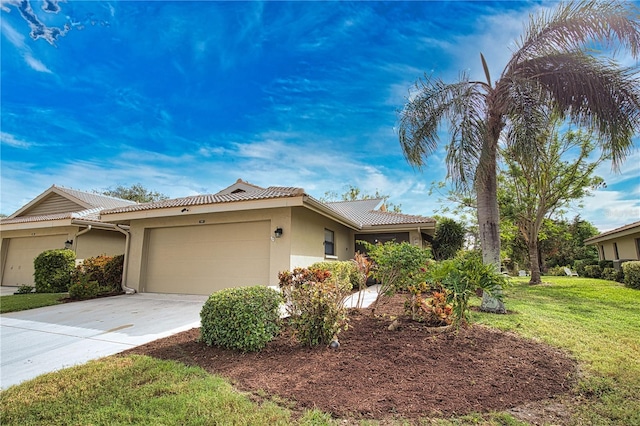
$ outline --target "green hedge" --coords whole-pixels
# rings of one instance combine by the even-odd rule
[[[226,289],[211,294],[201,310],[201,341],[210,346],[219,346],[224,348],[238,350],[244,352],[259,351],[280,332],[280,305],[283,301],[281,294],[276,290],[263,286],[252,286]]]
[[[317,262],[311,265],[309,269],[327,270],[331,273],[332,277],[335,277],[342,282],[348,282],[352,288],[349,289],[358,289],[360,285],[360,276],[356,264],[352,261],[325,261],[323,262]]]
[[[36,292],[41,293],[54,293],[67,292],[71,281],[71,275],[74,269],[76,255],[73,250],[65,249],[56,249],[54,250],[48,250],[41,253],[34,259],[34,277]]]
[[[640,289],[640,261],[630,261],[622,264],[622,267],[624,275],[624,283],[627,287],[636,289]]]

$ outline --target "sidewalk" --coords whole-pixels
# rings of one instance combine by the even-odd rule
[[[361,307],[365,308],[371,305],[376,299],[378,295],[380,289],[380,285],[379,284],[368,287],[360,292],[357,292],[349,296],[345,301],[345,306],[349,308],[355,308],[357,304],[359,294],[361,293]]]

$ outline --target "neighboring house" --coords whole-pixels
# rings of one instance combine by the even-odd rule
[[[421,246],[434,235],[435,220],[426,217],[392,213],[380,209],[383,200],[367,200],[333,203],[323,203],[306,194],[302,188],[286,187],[262,188],[240,180],[216,194],[193,196],[114,208],[101,212],[101,220],[106,223],[129,227],[130,237],[125,257],[125,284],[131,290],[142,292],[206,294],[228,287],[255,285],[278,285],[278,272],[326,260],[347,260],[353,258],[356,250],[356,240],[383,241],[405,241]]]
[[[597,247],[600,260],[614,260],[614,266],[618,266],[622,261],[629,260],[640,260],[640,221],[638,221],[612,230],[584,240],[585,245],[592,245]]]
[[[1,241],[0,264],[0,274],[1,284],[10,286],[33,285],[34,259],[45,250],[68,248],[75,250],[78,260],[103,254],[110,255],[123,254],[125,249],[126,232],[112,224],[103,223],[99,219],[99,212],[104,209],[134,205],[134,202],[65,188],[54,185],[8,217],[0,220]]]

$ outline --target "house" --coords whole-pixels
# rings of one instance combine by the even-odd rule
[[[596,236],[589,238],[584,241],[585,245],[592,245],[597,247],[600,260],[614,260],[614,266],[618,267],[622,261],[629,260],[640,260],[640,221],[638,221],[600,234]]]
[[[288,187],[258,187],[240,179],[232,185],[214,194],[193,196],[113,208],[102,211],[100,217],[102,222],[128,228],[129,238],[125,256],[124,284],[129,291],[167,293],[208,294],[227,287],[255,285],[278,285],[278,272],[327,260],[347,260],[353,258],[356,250],[356,240],[383,241],[405,241],[421,246],[435,233],[435,220],[426,217],[386,212],[381,207],[382,199],[329,203],[324,203],[307,194],[302,188]]]
[[[53,249],[70,248],[74,250],[78,260],[103,254],[110,255],[124,254],[126,238],[126,232],[115,225],[104,223],[99,220],[99,212],[104,209],[128,206],[136,204],[130,201],[74,190],[54,185],[8,217],[0,220],[1,240],[0,263],[0,278],[2,286],[34,285],[33,275],[34,271],[33,264],[35,258],[43,251]]]

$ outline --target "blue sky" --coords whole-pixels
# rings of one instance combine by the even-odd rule
[[[241,178],[260,186],[278,185],[303,187],[312,196],[322,197],[326,191],[343,192],[351,184],[365,192],[386,194],[407,213],[430,216],[440,207],[437,195],[428,196],[430,182],[442,180],[446,173],[443,150],[438,151],[421,171],[408,166],[400,149],[395,128],[398,109],[402,107],[413,83],[426,72],[454,82],[463,69],[474,78],[483,79],[479,53],[484,53],[495,79],[505,64],[529,14],[557,4],[553,2],[426,1],[422,2],[250,2],[30,1],[16,2],[2,0],[1,43],[1,213],[10,214],[53,184],[87,191],[137,183],[173,197],[215,192]],[[640,219],[640,143],[635,137],[635,148],[618,174],[612,174],[609,163],[599,169],[608,186],[585,201],[585,209],[570,209],[569,218],[579,213],[603,231]],[[629,58],[618,57],[620,63],[635,65]]]

